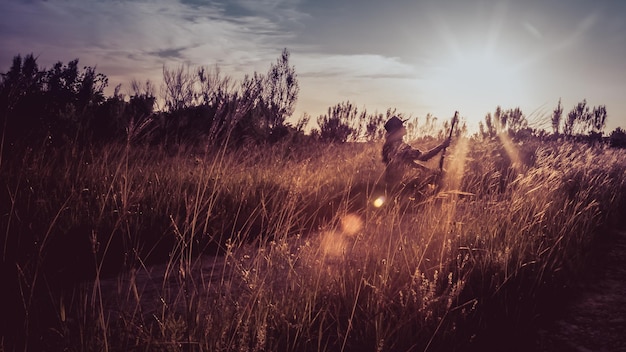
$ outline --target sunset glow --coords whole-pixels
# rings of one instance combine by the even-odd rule
[[[626,125],[626,102],[621,93],[625,90],[626,74],[623,65],[626,54],[626,3],[615,1],[577,2],[564,5],[560,2],[465,1],[389,3],[379,2],[289,1],[143,1],[108,2],[71,0],[62,2],[5,1],[0,15],[3,31],[0,41],[0,72],[6,72],[14,55],[34,53],[41,68],[79,58],[80,64],[95,67],[110,79],[106,94],[111,94],[117,84],[122,84],[121,93],[128,94],[133,79],[161,84],[163,68],[184,64],[194,67],[219,65],[221,72],[237,80],[255,73],[264,73],[285,47],[290,51],[301,89],[292,119],[296,120],[306,113],[314,120],[330,107],[345,101],[373,113],[395,108],[406,115],[422,117],[428,113],[445,120],[457,109],[472,128],[499,104],[505,109],[519,107],[527,115],[535,112],[542,117],[549,115],[560,99],[566,112],[585,98],[591,106],[606,105],[608,115],[606,131]]]
[[[526,101],[526,80],[513,63],[508,62],[494,54],[486,54],[470,52],[459,55],[441,63],[441,67],[433,71],[431,81],[434,95],[444,96],[467,115],[484,114],[492,110],[496,104],[502,104],[508,106],[521,102]]]

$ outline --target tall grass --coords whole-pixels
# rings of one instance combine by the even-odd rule
[[[310,143],[305,145],[283,144],[231,152],[183,147],[175,150],[118,143],[83,149],[15,148],[14,156],[2,162],[2,180],[3,280],[10,283],[11,299],[6,305],[10,322],[4,322],[3,348],[36,349],[41,346],[79,350],[146,350],[261,351],[282,350],[305,351],[409,351],[480,348],[499,344],[503,338],[523,338],[536,318],[585,270],[588,253],[606,226],[620,217],[619,210],[624,204],[626,166],[619,151],[573,144],[518,143],[506,139],[480,142],[463,140],[450,148],[443,191],[427,198],[393,197],[378,182],[382,173],[379,143],[332,145]],[[378,208],[370,201],[384,195],[385,203]]]

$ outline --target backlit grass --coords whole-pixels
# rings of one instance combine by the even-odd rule
[[[626,167],[622,151],[571,143],[514,142],[508,139],[486,141],[459,140],[448,149],[443,190],[424,198],[386,194],[379,181],[382,174],[381,143],[334,145],[312,143],[251,147],[233,152],[182,147],[168,148],[115,144],[82,149],[22,148],[13,145],[13,156],[2,161],[0,173],[4,195],[2,199],[3,273],[12,293],[6,304],[12,317],[2,341],[8,351],[13,344],[75,350],[330,351],[414,351],[452,349],[474,349],[527,338],[535,321],[585,270],[591,248],[619,218],[624,202]],[[374,206],[373,201],[383,195],[384,203]]]

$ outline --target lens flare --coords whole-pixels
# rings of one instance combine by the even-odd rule
[[[320,249],[327,257],[335,259],[339,258],[345,255],[349,245],[354,242],[354,238],[363,228],[363,221],[359,215],[355,214],[346,214],[345,216],[341,217],[339,225],[337,230],[326,231],[320,234],[321,235],[320,242]]]
[[[357,234],[363,227],[363,223],[361,219],[358,215],[354,214],[348,214],[341,219],[341,225],[342,233],[348,236],[353,236]]]
[[[386,198],[383,194],[382,196],[377,197],[373,202],[374,207],[378,208],[382,207],[385,203],[386,202]]]
[[[519,151],[511,139],[508,134],[503,132],[504,133],[497,134],[500,140],[504,149],[511,161],[511,165],[515,170],[519,172],[522,164]]]
[[[342,257],[345,253],[348,245],[346,238],[343,234],[333,231],[328,231],[321,234],[320,248],[325,255],[334,258]]]

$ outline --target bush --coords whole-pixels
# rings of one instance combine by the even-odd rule
[[[626,148],[626,133],[622,128],[618,127],[611,133],[609,138],[610,142],[610,146],[616,148]]]

